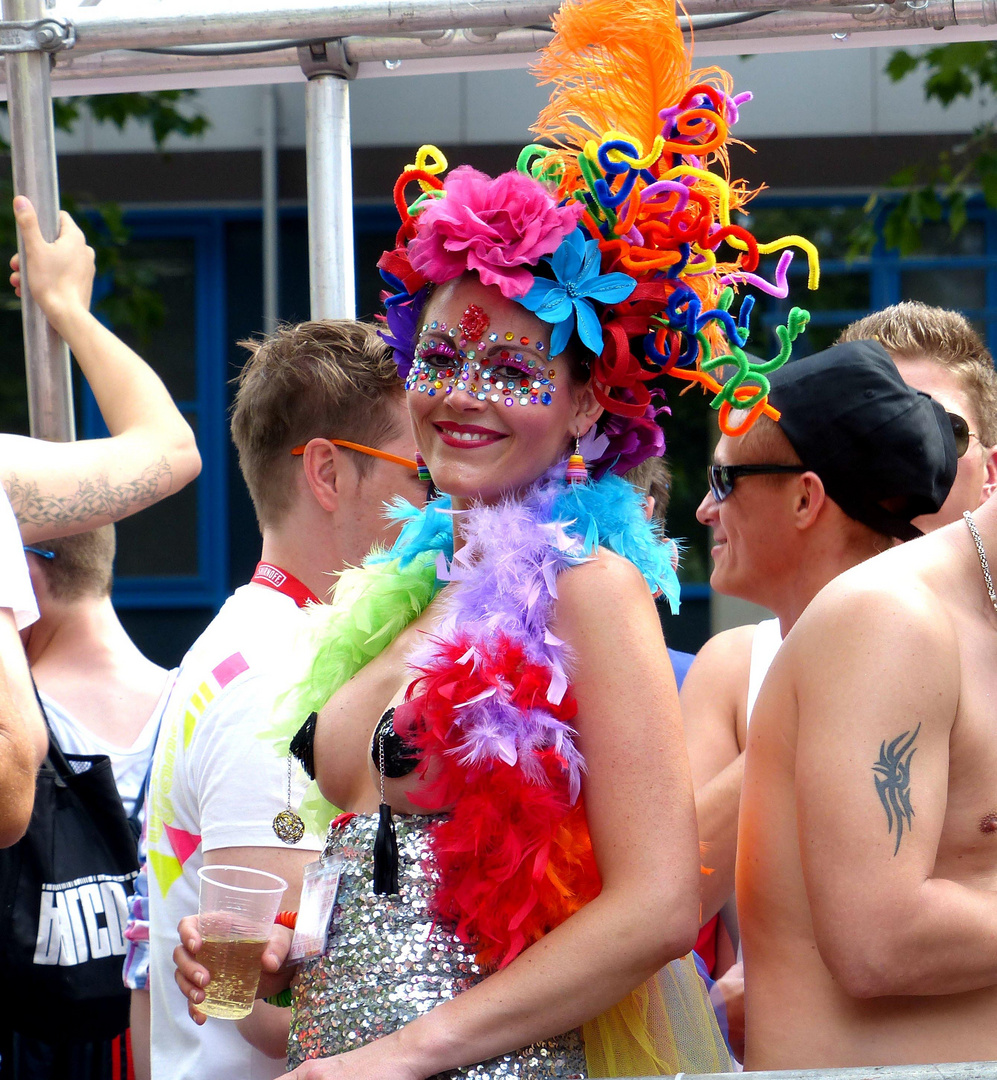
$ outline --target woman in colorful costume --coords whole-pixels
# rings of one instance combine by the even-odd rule
[[[650,0],[567,0],[538,69],[556,88],[535,129],[544,143],[525,148],[516,171],[491,179],[465,167],[448,174],[440,151],[424,147],[394,189],[402,223],[396,247],[379,264],[388,283],[386,340],[394,347],[423,464],[441,494],[422,512],[398,505],[405,526],[395,546],[341,576],[332,605],[315,611],[308,673],[289,695],[273,736],[278,751],[298,755],[322,789],[300,809],[307,818],[345,808],[329,829],[328,853],[343,852],[344,870],[325,954],[304,962],[296,978],[289,1059],[297,1077],[576,1077],[726,1071],[731,1063],[689,952],[698,927],[700,866],[693,800],[675,688],[651,595],[660,591],[678,608],[675,550],[647,520],[642,499],[619,475],[664,448],[651,379],[665,371],[710,389],[725,429],[733,406],[753,417],[767,407],[765,374],[784,361],[807,316],[794,308],[773,361],[755,364],[744,354],[750,298],[732,315],[734,289],[747,283],[784,295],[790,246],[812,247],[793,236],[763,247],[729,216],[747,197],[743,185],[727,181],[724,146],[740,105],[723,71],[692,72],[679,28]],[[760,252],[782,250],[774,284],[756,274]],[[723,364],[737,369],[725,386],[710,374]]]

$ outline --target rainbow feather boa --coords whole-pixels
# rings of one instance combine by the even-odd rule
[[[308,673],[287,695],[270,736],[282,755],[300,722],[416,618],[448,580],[457,586],[440,599],[445,606],[441,624],[410,657],[414,678],[395,716],[396,729],[420,748],[424,777],[432,764],[432,781],[420,790],[419,801],[430,812],[446,811],[432,827],[435,908],[475,950],[485,969],[501,967],[598,893],[600,887],[580,794],[584,765],[571,724],[577,710],[569,679],[571,659],[567,646],[549,631],[560,573],[605,546],[637,565],[653,591],[661,590],[676,611],[679,597],[674,547],[645,516],[643,501],[629,484],[611,473],[595,483],[575,486],[549,475],[519,498],[470,509],[461,520],[464,547],[453,557],[452,512],[447,498],[437,499],[421,512],[401,502],[390,513],[406,522],[395,546],[342,575],[332,604],[311,614]],[[313,823],[330,818],[333,808],[310,795],[301,809]]]

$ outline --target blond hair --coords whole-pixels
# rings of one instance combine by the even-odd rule
[[[997,376],[992,355],[967,319],[957,312],[927,305],[917,301],[905,301],[869,315],[847,326],[839,336],[838,342],[875,339],[897,360],[929,359],[952,372],[977,409],[981,442],[988,447],[997,444]]]
[[[261,527],[271,526],[291,507],[299,461],[290,451],[314,438],[336,438],[378,448],[401,434],[393,412],[404,391],[390,351],[373,327],[351,320],[324,320],[282,326],[269,336],[238,342],[252,354],[240,373],[231,422],[232,437],[238,451],[239,463]],[[356,465],[361,477],[369,471],[375,459],[357,453]]]

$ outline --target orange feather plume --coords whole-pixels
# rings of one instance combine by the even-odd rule
[[[549,104],[542,110],[532,131],[560,147],[580,150],[591,137],[599,141],[612,128],[639,140],[647,151],[662,128],[657,112],[678,102],[690,83],[690,59],[675,17],[674,5],[668,0],[567,0],[553,20],[555,36],[533,69],[540,82],[554,84]]]

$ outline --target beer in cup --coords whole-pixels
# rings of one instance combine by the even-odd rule
[[[247,1016],[252,1010],[261,973],[261,961],[287,882],[275,875],[254,869],[229,865],[208,865],[199,869],[199,928],[203,943],[196,959],[210,972],[210,979],[204,990],[205,1000],[197,1007],[208,1016],[235,1020]]]

